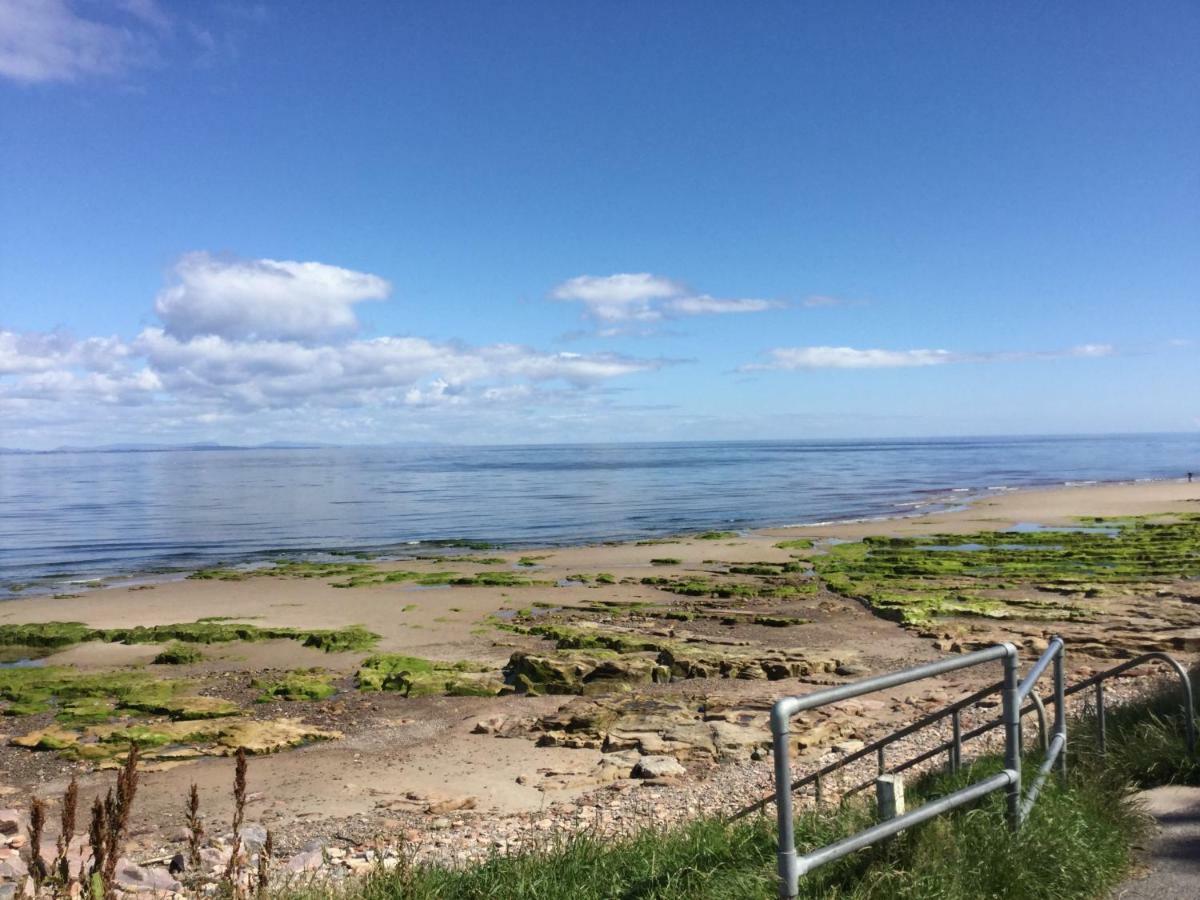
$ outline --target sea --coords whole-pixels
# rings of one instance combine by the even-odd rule
[[[819,440],[512,446],[359,447],[302,449],[221,449],[0,453],[0,598],[70,592],[127,581],[175,577],[207,565],[250,565],[281,558],[338,558],[355,551],[397,559],[477,542],[505,546],[541,546],[648,538],[708,529],[735,529],[910,515],[961,505],[983,495],[1030,487],[1180,478],[1200,468],[1200,433],[1075,437],[1010,437],[873,440]]]

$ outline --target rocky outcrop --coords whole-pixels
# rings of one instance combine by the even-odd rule
[[[532,725],[516,724],[507,733],[534,733],[539,745],[600,750],[608,754],[632,751],[641,756],[668,756],[678,760],[745,760],[770,748],[769,700],[727,702],[636,695],[623,697],[579,698],[571,701],[554,714],[533,721]],[[801,758],[822,752],[836,741],[853,737],[857,726],[850,715],[816,713],[794,719],[793,743]]]

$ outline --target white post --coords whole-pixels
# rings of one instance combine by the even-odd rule
[[[903,777],[897,773],[878,776],[875,782],[879,821],[884,821],[892,819],[906,812],[906,808]]]

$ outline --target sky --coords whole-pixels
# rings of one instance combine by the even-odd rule
[[[168,2],[164,0],[0,0],[0,446],[30,448],[134,442],[510,443],[837,438],[1200,430],[1200,6],[1191,0],[1128,2],[575,2]]]

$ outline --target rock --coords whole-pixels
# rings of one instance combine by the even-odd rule
[[[507,678],[512,682],[519,693],[555,694],[605,693],[628,686],[669,680],[669,671],[650,654],[627,654],[609,657],[599,653],[572,650],[546,654],[534,654],[520,651],[513,653],[505,670]]]
[[[222,850],[215,848],[207,847],[203,847],[199,850],[202,865],[206,871],[219,871],[223,870],[227,863],[230,855],[228,850]]]
[[[631,777],[647,779],[655,779],[686,774],[686,769],[672,756],[645,756],[632,768]]]
[[[243,826],[239,832],[239,836],[242,844],[248,852],[256,852],[265,844],[267,836],[267,829],[261,824],[252,823]]]
[[[472,796],[464,796],[456,798],[450,798],[432,803],[425,810],[426,814],[441,815],[451,812],[476,808],[478,801],[476,797]]]
[[[503,728],[507,721],[507,717],[500,715],[485,718],[477,721],[472,729],[472,734],[495,734],[500,732]]]
[[[860,750],[865,746],[865,742],[861,740],[853,739],[839,742],[833,745],[833,749],[839,753],[848,754],[854,753]]]
[[[157,893],[182,891],[182,884],[173,877],[164,867],[143,867],[123,858],[117,862],[116,881],[119,886],[128,890],[155,892]]]
[[[284,868],[288,873],[298,873],[316,870],[322,866],[324,861],[323,851],[319,848],[310,850],[303,850],[293,856],[285,863]]]
[[[0,861],[0,878],[16,881],[26,876],[28,872],[25,862],[19,856],[16,856]]]
[[[861,677],[869,674],[870,670],[865,666],[854,663],[844,662],[836,667],[835,674],[846,677]]]
[[[18,833],[21,829],[24,822],[24,816],[15,809],[7,808],[5,809],[0,809],[0,835],[10,835]]]
[[[7,842],[9,847],[19,850],[27,844],[27,837],[23,834],[17,833],[8,838]]]

